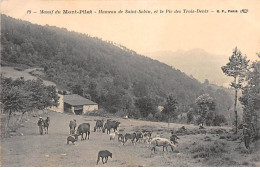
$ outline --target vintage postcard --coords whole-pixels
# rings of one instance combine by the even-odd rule
[[[260,167],[260,161],[260,40],[260,0],[231,0],[1,0],[1,52],[0,149],[0,166],[5,167]]]

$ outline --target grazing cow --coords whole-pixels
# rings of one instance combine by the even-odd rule
[[[74,142],[78,140],[78,135],[76,134],[72,136],[68,136],[67,139],[67,143],[68,145],[70,141],[71,142],[74,144]]]
[[[170,140],[173,144],[177,144],[178,143],[177,140],[178,139],[180,138],[176,135],[174,134],[172,134],[170,138]]]
[[[143,139],[143,134],[140,132],[136,132],[136,142],[140,141],[139,142]]]
[[[124,138],[124,135],[120,133],[118,135],[118,142],[123,142]]]
[[[100,161],[100,156],[102,159],[102,163],[104,163],[102,164],[107,163],[109,155],[112,159],[112,153],[110,151],[106,150],[101,150],[100,152],[99,150],[97,161],[97,166],[99,161]],[[103,160],[105,157],[105,163]]]
[[[126,140],[131,139],[131,142],[135,144],[134,141],[136,138],[136,133],[132,133],[132,134],[127,133],[124,135],[123,141],[123,145],[128,141]]]
[[[76,124],[76,120],[74,119],[70,121],[69,125],[70,131],[70,135],[75,134]]]
[[[170,146],[172,151],[174,150],[172,149],[176,146],[175,145],[171,143],[168,139],[164,138],[162,138],[156,137],[158,138],[154,138],[151,140],[151,144],[152,148],[151,151],[153,151],[153,149],[155,154],[155,149],[156,145],[157,147],[161,147],[162,146],[163,148],[163,152],[165,147],[167,152],[168,151],[167,147]]]
[[[151,139],[152,132],[147,131],[143,131],[143,139],[144,143],[149,143]]]
[[[81,140],[84,140],[83,136],[85,132],[86,135],[85,138],[86,141],[87,135],[89,140],[90,130],[90,124],[88,123],[83,123],[79,125],[77,131],[77,135],[81,135]]]
[[[44,120],[43,121],[43,122],[45,134],[48,134],[48,128],[50,124],[50,118],[48,117]]]
[[[110,130],[113,128],[115,133],[115,131],[116,131],[120,123],[121,122],[113,121],[107,121],[105,124],[103,129],[102,130],[104,134],[106,128],[107,130],[107,134],[110,134]]]
[[[97,131],[99,128],[100,132],[103,128],[103,126],[104,120],[97,120],[96,122],[96,126],[95,127]]]

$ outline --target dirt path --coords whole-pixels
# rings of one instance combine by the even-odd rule
[[[10,138],[6,138],[1,141],[1,166],[66,166],[70,167],[93,166],[203,166],[199,159],[193,159],[191,154],[188,151],[191,143],[195,141],[199,142],[206,136],[200,135],[182,136],[180,140],[180,145],[175,150],[179,152],[163,152],[161,148],[157,148],[156,153],[151,153],[151,149],[144,143],[138,143],[135,145],[129,142],[124,146],[116,140],[113,142],[109,140],[109,135],[101,132],[93,132],[93,128],[95,124],[95,119],[101,119],[98,117],[87,117],[74,115],[70,115],[58,113],[50,113],[50,117],[51,121],[50,125],[49,134],[45,135],[39,135],[36,123],[39,118],[31,117],[29,121],[25,123],[25,127],[19,129],[23,134],[23,136],[14,136]],[[90,139],[85,141],[80,141],[80,140],[73,145],[71,144],[67,145],[66,139],[69,134],[69,129],[68,125],[70,120],[76,119],[78,126],[80,123],[87,122],[91,124],[91,130]],[[120,119],[121,124],[120,128],[129,132],[136,127],[145,125],[157,128],[166,128],[168,124],[164,123],[150,122],[127,119],[128,120]],[[103,165],[101,162],[97,165],[96,164],[98,151],[103,150],[103,149],[110,150],[113,154],[113,159],[109,158],[108,163]],[[175,129],[183,125],[171,124]],[[162,130],[162,135],[168,138],[163,131]]]

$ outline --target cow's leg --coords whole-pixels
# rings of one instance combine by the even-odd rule
[[[98,155],[97,164],[98,165],[99,160],[100,162],[100,157]]]
[[[88,141],[89,139],[90,132],[86,132],[88,133]]]
[[[48,125],[47,127],[47,135],[48,133]]]
[[[83,134],[85,133],[82,133],[81,136],[81,140],[84,140]]]
[[[84,134],[86,134],[85,137],[85,141],[87,138],[87,132]]]
[[[102,157],[102,162],[104,165],[104,161],[103,158],[105,157]]]
[[[155,147],[152,147],[151,151],[153,151],[153,149],[155,154],[155,148]]]

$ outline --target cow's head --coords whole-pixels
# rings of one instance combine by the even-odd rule
[[[72,135],[74,136],[76,141],[78,140],[78,136],[80,135],[77,134]]]

